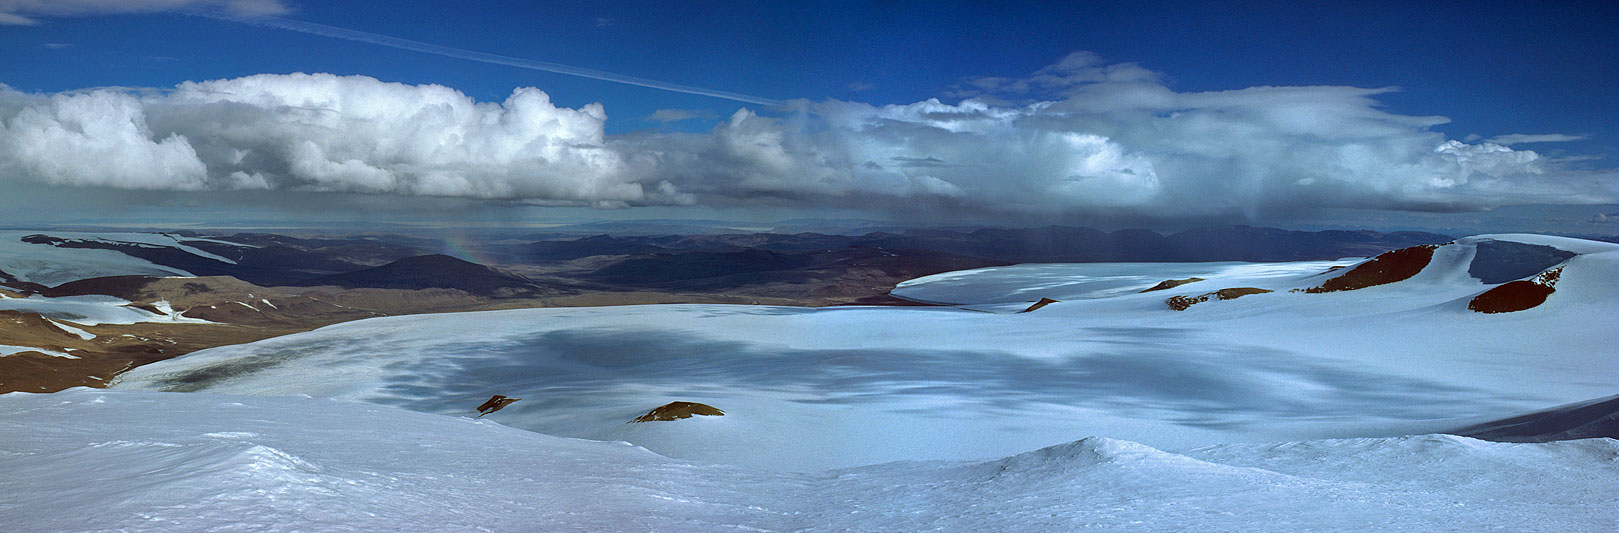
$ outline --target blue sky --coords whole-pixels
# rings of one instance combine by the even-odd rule
[[[1174,219],[1189,199],[1211,199],[1194,219],[1294,220],[1321,210],[1366,209],[1421,213],[1484,209],[1519,203],[1602,205],[1619,201],[1619,37],[1619,9],[1609,3],[1499,3],[1164,3],[634,2],[541,4],[532,2],[70,1],[0,1],[0,44],[0,81],[14,90],[0,102],[0,121],[11,120],[12,162],[0,147],[0,187],[87,198],[117,196],[107,191],[223,191],[256,205],[272,205],[287,191],[485,205],[632,207],[629,212],[847,210],[900,219],[964,212],[985,220]],[[161,164],[105,174],[27,160],[25,137],[50,128],[24,129],[15,114],[56,94],[101,87],[174,89],[180,83],[296,73],[331,73],[351,96],[391,86],[443,85],[463,93],[470,105],[505,104],[516,88],[536,87],[555,108],[527,118],[581,120],[565,132],[490,138],[488,144],[522,141],[528,151],[487,156],[500,164],[445,178],[442,169],[460,160],[377,159],[335,141],[319,141],[321,171],[295,160],[292,137],[209,143],[222,133],[176,120],[221,121],[204,111],[176,114],[174,96],[135,95],[151,146],[131,148]],[[771,106],[437,55],[265,26],[260,16],[342,28],[436,45],[788,102]],[[211,150],[263,154],[267,163],[223,162]],[[161,142],[178,134],[199,162],[162,159],[187,149]],[[352,159],[374,172],[362,181],[340,167]],[[534,156],[534,135],[563,151]],[[964,126],[939,119],[950,114],[988,120]],[[998,154],[1066,163],[1030,166]],[[1277,152],[1320,153],[1317,159],[1276,158]],[[1225,147],[1241,131],[1261,141]],[[193,174],[184,180],[148,176],[163,171]],[[240,83],[214,86],[214,92],[247,91]],[[1456,141],[1438,161],[1427,151]],[[455,124],[492,118],[470,111]],[[46,113],[66,124],[70,109]],[[1136,114],[1105,106],[1124,100]],[[585,145],[602,148],[582,155],[568,150]],[[600,121],[583,109],[600,102]],[[1324,88],[1379,89],[1360,94]],[[588,184],[557,177],[589,175]],[[105,147],[89,133],[77,140]]]

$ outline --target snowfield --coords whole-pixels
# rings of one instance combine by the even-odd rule
[[[130,301],[110,296],[94,295],[58,297],[54,298],[36,295],[23,298],[10,298],[0,295],[0,310],[18,311],[37,314],[48,319],[69,322],[84,326],[91,326],[103,324],[130,324],[148,322],[177,323],[209,323],[209,321],[182,316],[181,311],[174,310],[166,301],[159,300],[152,306],[162,313],[155,313],[128,305]],[[80,330],[76,333],[82,337],[89,334]]]
[[[1264,264],[1027,265],[940,275],[905,283],[903,294],[960,307],[810,308],[710,305],[668,305],[513,310],[368,319],[243,345],[209,349],[126,372],[114,390],[0,395],[0,493],[25,495],[0,507],[27,529],[618,530],[1480,531],[1619,531],[1619,440],[1595,439],[1539,444],[1504,444],[1436,434],[1539,409],[1611,396],[1618,380],[1619,245],[1537,236],[1497,235],[1468,238],[1436,248],[1418,273],[1401,281],[1341,292],[1303,292],[1347,272],[1354,261]],[[1561,267],[1554,294],[1528,310],[1492,315],[1468,310],[1469,300],[1514,276],[1524,278]],[[671,422],[626,423],[669,401],[703,402],[726,412]],[[1166,298],[1209,294],[1228,287],[1271,290],[1172,310]],[[467,418],[493,393],[522,399],[478,421]],[[1159,281],[1189,277],[1205,280],[1142,294]],[[1041,296],[1063,300],[1030,313],[1017,313]]]
[[[1544,444],[1503,444],[1442,435],[1221,446],[1171,453],[1127,441],[1089,438],[1000,459],[978,462],[908,462],[804,474],[761,471],[669,459],[623,443],[565,439],[508,428],[491,421],[423,414],[390,407],[299,397],[255,397],[79,389],[50,394],[14,393],[0,396],[0,473],[0,514],[14,531],[917,531],[1481,531],[1485,530],[1599,532],[1619,530],[1612,494],[1619,476],[1619,440],[1595,439]]]
[[[1028,302],[975,305],[996,313],[948,308],[802,308],[712,305],[670,305],[520,310],[393,317],[353,322],[250,344],[209,349],[123,373],[118,388],[327,397],[450,415],[466,415],[494,393],[523,399],[489,418],[514,427],[557,436],[632,442],[669,457],[771,470],[813,471],[905,460],[972,460],[1003,457],[1088,436],[1105,436],[1172,450],[1208,445],[1432,433],[1566,403],[1610,396],[1619,380],[1619,331],[1605,326],[1619,304],[1619,253],[1598,251],[1569,260],[1557,291],[1544,305],[1523,312],[1487,315],[1467,310],[1467,300],[1490,287],[1467,275],[1477,239],[1440,248],[1423,273],[1400,283],[1319,295],[1293,291],[1342,273],[1322,264],[1210,265],[1201,273],[1184,264],[1162,273],[1145,263],[1136,290],[1053,304],[1033,313],[1017,314]],[[661,424],[625,424],[628,420],[671,401],[700,401],[728,414]],[[1170,311],[1165,298],[1235,286],[1259,286],[1277,291]],[[1149,294],[1134,291],[1190,273],[1207,280]]]
[[[894,296],[925,303],[974,305],[999,304],[1027,304],[1043,297],[1061,301],[1130,295],[1164,280],[1202,277],[1206,279],[1194,286],[1205,287],[1247,279],[1262,280],[1320,273],[1336,266],[1350,266],[1362,260],[1357,258],[1332,261],[1308,261],[1277,263],[1218,262],[1210,263],[1122,263],[1028,264],[950,272],[902,282],[891,292]],[[1222,280],[1211,283],[1208,279]]]

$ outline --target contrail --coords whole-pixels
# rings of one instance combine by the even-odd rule
[[[269,16],[240,17],[216,13],[192,13],[200,16],[250,25],[291,31],[467,60],[582,77],[675,92],[707,96],[766,106],[780,105],[781,101],[736,93],[677,84],[555,63],[473,51],[315,23]]]

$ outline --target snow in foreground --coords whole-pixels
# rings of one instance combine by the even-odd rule
[[[1619,523],[1612,496],[1619,487],[1619,440],[1598,439],[1542,444],[1500,444],[1442,435],[1208,447],[1176,454],[1125,441],[1091,438],[985,462],[906,462],[808,474],[775,473],[669,459],[623,443],[558,438],[475,420],[323,399],[71,389],[57,394],[0,394],[0,514],[13,531],[298,531],[518,531],[571,530],[756,531],[760,530],[1331,531],[1616,531]]]

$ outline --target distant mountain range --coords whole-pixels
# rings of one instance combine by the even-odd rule
[[[1450,236],[1416,232],[1329,231],[1311,232],[1244,226],[1195,229],[1167,235],[1145,230],[1102,231],[1088,228],[1053,226],[1040,228],[955,230],[919,229],[858,235],[750,233],[655,235],[593,235],[526,242],[473,244],[479,255],[495,263],[487,266],[432,252],[430,240],[368,237],[303,238],[257,233],[206,235],[198,233],[163,234],[175,243],[169,246],[80,236],[27,235],[23,242],[65,248],[105,249],[201,276],[228,276],[261,286],[336,286],[346,288],[420,289],[456,289],[482,297],[519,297],[587,290],[721,291],[749,287],[772,286],[761,294],[788,297],[809,295],[851,301],[880,296],[897,281],[946,271],[1022,263],[1256,261],[1284,261],[1369,256],[1393,249],[1449,241]]]
[[[1053,226],[1015,229],[990,228],[967,231],[927,229],[898,232],[874,232],[856,236],[813,233],[782,234],[760,233],[704,235],[622,236],[599,235],[569,240],[554,240],[495,248],[515,262],[569,259],[592,255],[629,255],[663,251],[722,251],[744,248],[758,248],[783,252],[825,250],[861,246],[898,250],[927,250],[1002,262],[1135,262],[1262,261],[1302,260],[1371,255],[1396,248],[1449,241],[1450,236],[1419,232],[1328,231],[1310,232],[1246,226],[1195,229],[1167,235],[1147,230],[1122,230],[1110,232],[1078,227]]]

